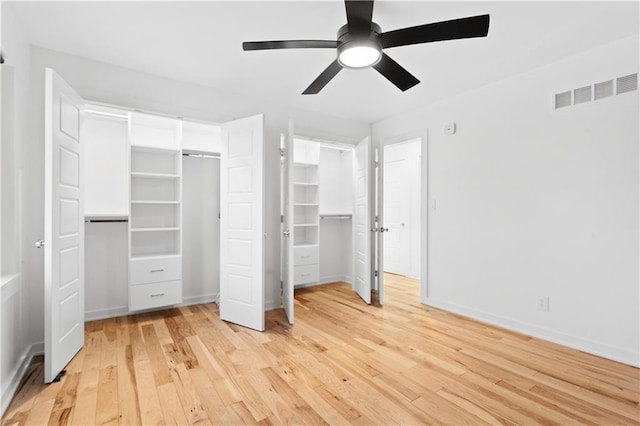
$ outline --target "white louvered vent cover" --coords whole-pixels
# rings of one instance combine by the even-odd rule
[[[638,73],[634,73],[626,76],[619,77],[614,80],[610,80],[579,88],[573,90],[555,94],[555,101],[554,106],[556,110],[562,108],[605,98],[610,97],[614,95],[614,81],[615,83],[615,94],[617,95],[638,90]]]
[[[613,80],[603,82],[594,84],[594,99],[597,100],[614,95],[613,94]]]
[[[617,78],[616,81],[616,95],[637,90],[638,86],[638,73],[633,74]]]
[[[560,93],[555,95],[555,109],[566,107],[571,105],[572,98],[572,94],[571,90],[566,92]]]
[[[590,102],[592,99],[591,86],[586,86],[581,88],[575,89],[573,94],[574,98],[574,104],[577,104],[586,102]]]

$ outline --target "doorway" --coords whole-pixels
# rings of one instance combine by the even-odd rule
[[[382,178],[380,184],[382,192],[380,209],[383,217],[381,257],[381,269],[384,274],[384,282],[398,286],[406,286],[408,291],[419,295],[421,274],[423,265],[421,243],[423,233],[422,206],[423,163],[422,158],[422,138],[414,138],[382,146]]]

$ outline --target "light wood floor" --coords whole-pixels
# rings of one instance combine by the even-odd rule
[[[259,333],[219,321],[216,305],[208,304],[86,323],[86,346],[68,366],[68,373],[61,382],[43,386],[42,363],[33,364],[21,389],[2,420],[2,425],[25,424],[257,424],[484,424],[639,424],[639,370],[634,368],[419,305],[417,282],[390,275],[386,280],[385,307],[364,306],[347,285],[339,283],[296,291],[296,324],[290,328],[280,310],[267,313],[267,332]]]

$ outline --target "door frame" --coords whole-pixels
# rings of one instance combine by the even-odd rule
[[[421,197],[420,204],[420,220],[421,224],[420,231],[420,303],[426,304],[428,299],[429,265],[430,254],[429,249],[429,226],[430,218],[429,179],[429,133],[428,129],[423,129],[402,134],[376,138],[375,145],[382,153],[385,146],[409,141],[413,139],[421,139],[421,178],[420,193]],[[382,226],[384,226],[384,218],[382,213],[384,200],[383,186],[384,168],[384,161],[380,162],[379,167],[381,171],[379,174],[378,191],[377,195],[380,205],[379,217],[382,221]],[[380,266],[379,275],[379,290],[380,303],[382,304],[384,300],[384,283],[381,259],[376,259],[375,264]],[[380,155],[383,160],[384,156]]]

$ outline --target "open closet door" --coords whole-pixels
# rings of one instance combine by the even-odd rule
[[[293,279],[294,275],[293,244],[293,239],[291,233],[293,222],[293,184],[291,176],[293,165],[293,152],[294,124],[290,119],[287,134],[283,141],[282,151],[283,155],[282,161],[283,185],[282,189],[283,205],[283,222],[282,245],[283,266],[282,277],[282,290],[284,310],[290,324],[294,324],[294,284]]]
[[[370,187],[371,179],[371,157],[370,138],[367,137],[355,147],[353,159],[354,193],[353,225],[353,288],[357,293],[367,304],[371,304],[371,296],[372,236],[372,220],[371,191]]]
[[[385,232],[389,233],[389,229],[384,227],[384,147],[376,148],[376,160],[374,164],[375,170],[375,190],[376,198],[374,211],[377,218],[378,231],[376,236],[377,240],[375,246],[374,268],[377,273],[374,273],[374,277],[377,281],[378,298],[377,303],[383,306],[384,298],[384,242]]]
[[[263,184],[264,180],[263,165],[263,115],[258,115],[222,124],[221,168],[220,166],[221,182],[220,198],[221,206],[220,235],[221,239],[220,262],[220,319],[263,332],[265,326],[264,307],[264,205]]]
[[[84,344],[84,222],[82,144],[80,138],[80,129],[84,101],[54,70],[46,68],[45,73],[45,212],[44,241],[36,241],[36,246],[44,249],[45,321],[45,339],[44,378],[46,383],[52,382],[64,372],[64,368]]]

